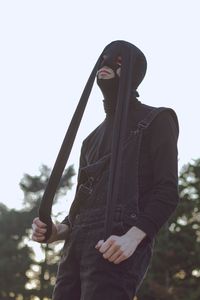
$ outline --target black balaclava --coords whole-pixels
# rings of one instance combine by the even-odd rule
[[[98,70],[101,66],[104,59],[104,55],[108,56],[107,62],[112,66],[115,64],[117,57],[120,56],[122,61],[121,71],[119,81],[114,83],[115,90],[114,97],[110,97],[115,101],[112,103],[108,101],[109,97],[104,100],[104,107],[111,108],[112,114],[114,111],[114,127],[112,139],[110,168],[110,172],[108,186],[107,206],[106,209],[105,232],[104,239],[108,238],[111,234],[114,208],[118,195],[120,183],[120,172],[122,157],[122,150],[123,140],[125,136],[127,127],[127,119],[130,103],[137,101],[137,88],[145,76],[147,64],[144,54],[134,45],[125,41],[115,41],[106,46],[96,63],[88,80],[80,99],[66,134],[57,158],[50,177],[41,202],[39,210],[39,216],[40,220],[47,224],[47,232],[45,238],[45,242],[51,234],[52,228],[51,211],[54,197],[62,174],[70,154],[72,146],[87,103]],[[108,95],[100,86],[104,96]]]
[[[118,60],[119,56],[122,64],[126,64],[123,56],[127,56],[131,52],[135,59],[134,66],[125,66],[126,70],[129,69],[133,76],[132,81],[132,94],[131,96],[133,101],[137,102],[136,96],[137,98],[139,95],[136,90],[138,86],[142,80],[146,72],[146,67],[147,65],[146,60],[144,55],[138,48],[131,44],[123,41],[116,41],[107,46],[104,50],[102,54],[101,61],[98,69],[102,68],[102,67],[106,66],[110,68],[114,71],[115,76],[111,79],[99,79],[97,76],[97,83],[101,90],[103,94],[104,98],[103,103],[104,101],[104,109],[108,116],[113,115],[115,111],[117,103],[119,85],[120,83],[120,78],[118,75],[117,70],[121,65],[119,67]]]
[[[108,116],[112,116],[114,114],[117,102],[117,98],[118,94],[120,76],[118,72],[119,68],[121,69],[121,65],[117,65],[117,57],[116,59],[110,56],[105,56],[107,57],[103,58],[98,71],[103,67],[109,67],[113,72],[113,76],[115,77],[109,79],[99,78],[98,73],[97,76],[97,83],[103,94],[104,98],[103,102],[105,111]]]

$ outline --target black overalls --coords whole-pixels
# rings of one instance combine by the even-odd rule
[[[99,158],[93,157],[88,165],[81,167],[80,170],[77,190],[75,198],[72,204],[68,218],[68,223],[70,226],[70,233],[65,242],[61,259],[58,270],[57,279],[53,295],[53,300],[109,300],[113,299],[118,300],[132,300],[144,278],[149,266],[153,252],[154,238],[145,237],[130,257],[117,265],[103,258],[102,254],[95,248],[96,243],[103,238],[107,189],[109,171],[110,151],[106,152]],[[135,126],[129,128],[124,144],[124,158],[122,166],[120,193],[115,208],[113,227],[113,235],[123,235],[133,226],[137,223],[137,218],[140,211],[139,198],[139,161],[141,149],[142,138],[153,120],[162,110],[171,110],[167,108],[155,108],[148,106],[145,112],[145,117],[139,120]],[[90,137],[91,143],[90,148],[95,147],[95,143],[98,139],[92,140],[94,133]],[[131,179],[125,181],[124,171],[127,178]]]

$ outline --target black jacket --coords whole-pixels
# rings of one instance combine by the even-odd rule
[[[178,158],[177,143],[179,131],[176,121],[168,110],[159,114],[152,123],[143,136],[139,160],[139,214],[135,225],[146,233],[150,239],[154,238],[162,226],[169,218],[176,208],[179,202],[178,187]],[[113,127],[113,116],[107,115],[105,119],[83,142],[81,151],[79,171],[79,175],[82,168],[93,163],[110,152],[111,146],[111,138]],[[138,122],[142,120],[153,107],[149,106],[137,101],[131,108],[128,121],[128,127],[133,130],[136,129]],[[68,223],[68,216],[62,223]],[[78,181],[77,190],[80,183],[80,175]]]

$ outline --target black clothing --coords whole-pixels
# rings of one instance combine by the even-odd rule
[[[113,64],[120,55],[122,63],[118,90],[113,124],[114,129],[110,138],[112,139],[111,149],[112,155],[110,161],[110,171],[108,181],[108,189],[106,205],[105,239],[110,236],[112,228],[113,211],[116,204],[119,193],[120,181],[123,156],[123,143],[125,139],[128,127],[127,121],[131,103],[136,99],[137,94],[136,90],[145,76],[147,65],[146,59],[141,50],[134,45],[125,41],[115,41],[106,46],[96,63],[87,82],[65,136],[61,148],[59,152],[39,207],[39,216],[40,220],[47,224],[47,231],[45,235],[45,241],[47,241],[50,235],[52,230],[51,209],[56,190],[59,184],[60,179],[69,156],[79,125],[91,91],[97,71],[104,62],[106,56],[107,63]],[[125,172],[123,180],[127,180]]]
[[[154,238],[161,227],[168,219],[175,209],[179,201],[178,189],[177,142],[179,132],[176,121],[169,111],[162,111],[153,121],[147,130],[143,134],[139,159],[139,201],[138,199],[139,211],[136,226],[145,232],[150,239]],[[77,191],[86,178],[81,178],[81,171],[85,167],[93,164],[111,152],[111,137],[113,129],[113,116],[107,115],[105,119],[83,142],[81,153],[79,175]],[[128,132],[135,130],[139,121],[140,121],[154,108],[137,101],[132,103],[128,120]],[[130,160],[125,172],[128,173],[128,169],[132,168],[134,157],[132,161]],[[135,178],[129,178],[127,182],[127,190],[131,183]],[[121,199],[120,202],[123,203],[123,199],[126,195],[126,191],[120,194]],[[93,207],[98,207],[98,201],[88,204]],[[62,223],[69,223],[68,216]],[[85,205],[84,201],[77,206]],[[126,140],[131,139],[127,135]],[[106,196],[104,205],[106,205]]]
[[[81,212],[75,219],[72,231],[64,246],[62,256],[59,265],[56,283],[52,299],[55,300],[104,300],[133,300],[134,297],[147,271],[152,255],[152,243],[148,243],[144,240],[139,244],[135,251],[130,257],[119,264],[115,264],[104,259],[101,253],[94,247],[104,234],[105,208],[99,207],[86,210]],[[124,234],[127,230],[124,226],[124,220],[128,218],[122,212],[123,206],[116,206],[114,214],[113,230],[112,233],[118,235]],[[102,187],[103,191],[106,188]]]
[[[95,247],[96,243],[104,237],[105,216],[108,187],[110,152],[110,133],[113,129],[113,116],[107,116],[105,120],[84,140],[81,152],[77,191],[68,216],[63,223],[70,224],[70,233],[66,240],[59,266],[53,300],[63,300],[67,298],[76,300],[85,299],[90,300],[99,299],[133,300],[148,270],[153,252],[155,235],[174,210],[178,202],[177,181],[177,150],[176,145],[178,134],[177,120],[174,112],[170,109],[159,112],[154,108],[143,104],[138,101],[133,103],[128,122],[131,134],[127,134],[123,149],[124,157],[122,164],[119,198],[113,210],[114,220],[111,234],[124,235],[133,225],[141,229],[148,234],[140,243],[132,255],[118,265],[105,260],[102,255]],[[145,126],[145,121],[150,123],[143,132],[138,133],[139,124]],[[139,196],[137,204],[137,184],[139,188]],[[139,161],[139,172],[137,177],[137,167]],[[128,181],[124,181],[124,171]]]
[[[112,115],[115,111],[116,107],[117,98],[119,83],[119,77],[116,75],[114,78],[110,79],[97,79],[97,83],[101,90],[104,96],[104,101],[103,99],[105,109],[109,108],[109,112],[112,112]]]
[[[127,89],[136,90],[142,81],[146,73],[147,67],[147,62],[145,56],[141,50],[134,45],[125,41],[114,41],[105,47],[101,55],[98,69],[105,65],[114,69],[116,64],[117,58],[119,56],[121,57],[122,65],[122,73],[122,77],[128,75],[130,82],[123,83]]]
[[[65,137],[40,205],[39,214],[40,220],[47,224],[46,241],[50,235],[52,228],[52,223],[50,215],[54,195],[71,150],[97,71],[103,64],[115,66],[117,56],[121,56],[122,61],[120,77],[107,83],[114,83],[111,89],[101,85],[104,97],[104,107],[107,113],[105,120],[84,140],[81,152],[78,182],[75,198],[70,209],[69,216],[62,222],[70,225],[70,232],[66,240],[62,257],[60,263],[54,293],[54,300],[62,300],[67,299],[76,300],[85,299],[89,300],[100,299],[132,300],[147,271],[151,256],[154,242],[154,237],[175,209],[178,203],[177,149],[178,123],[174,110],[159,108],[159,109],[143,104],[137,100],[137,88],[145,76],[147,65],[145,56],[136,46],[124,41],[115,41],[106,46],[96,63],[86,85]],[[141,241],[134,253],[127,259],[116,265],[104,259],[95,247],[95,243],[100,239],[106,240],[111,234],[124,235],[133,225],[141,229],[148,235]],[[119,224],[114,222],[120,208],[120,215]]]

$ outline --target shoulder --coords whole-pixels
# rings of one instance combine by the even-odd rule
[[[172,108],[168,107],[157,107],[159,108],[154,108],[154,109],[156,113],[155,117],[150,125],[151,129],[160,130],[158,131],[165,130],[163,131],[171,129],[170,128],[174,130],[175,131],[179,132],[179,125],[178,118],[176,113]]]
[[[166,126],[170,124],[175,127],[176,127],[177,131],[179,131],[179,127],[178,118],[176,112],[170,107],[157,107],[148,105],[140,102],[138,106],[137,107],[137,112],[138,112],[136,116],[138,115],[137,121],[139,124],[140,120],[142,123],[144,119],[146,124],[146,122],[150,123],[149,125],[149,129],[154,127],[157,128],[160,126]]]
[[[104,126],[104,121],[94,129],[83,141],[82,145],[85,146],[89,145],[87,144],[89,143],[95,138],[99,131],[101,131],[103,126]]]
[[[158,145],[165,144],[171,143],[169,144],[174,144],[177,142],[179,134],[179,127],[177,115],[173,109],[168,107],[165,107],[161,109],[159,108],[155,108],[157,109],[157,113],[155,117],[151,123],[147,131],[147,133],[150,139],[150,143],[154,145],[155,148],[157,144]]]

